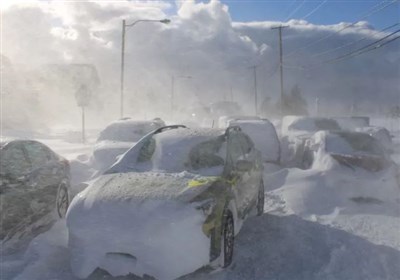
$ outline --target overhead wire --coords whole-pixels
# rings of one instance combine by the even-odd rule
[[[355,41],[350,42],[328,50],[313,54],[311,57],[317,57],[331,53],[340,49],[342,49],[349,46],[354,45],[363,41],[369,38],[369,36],[365,36]],[[388,30],[396,26],[400,25],[400,23],[395,23],[378,31],[377,30],[378,34]]]
[[[318,5],[310,12],[300,19],[304,19],[303,20],[309,17],[322,7],[328,0],[325,0],[323,1]]]
[[[378,45],[377,44],[394,35],[400,32],[400,29],[397,29],[397,30],[389,34],[378,40],[364,46],[356,50],[332,59],[327,60],[322,63],[331,63],[332,61],[341,60],[344,58],[348,57],[352,57],[355,54],[361,54],[367,51],[374,49],[376,49],[376,46],[380,46],[385,45],[397,39],[399,36],[394,38],[394,40],[392,39],[387,41],[383,43]],[[373,46],[376,45],[374,48],[368,49]]]
[[[399,0],[394,0],[381,7],[380,6],[386,2],[388,1],[384,1],[376,5],[369,10],[366,14],[356,21],[348,25],[347,25],[340,29],[323,37],[316,40],[287,54],[283,57],[288,57],[293,55],[297,53],[302,50],[321,42],[333,36],[338,33],[342,32],[342,31],[355,25],[361,20],[362,20],[376,13],[381,11],[386,8],[397,2],[399,2]]]
[[[400,29],[397,29],[397,30],[383,37],[378,40],[372,42],[358,49],[332,59],[326,60],[319,63],[307,66],[296,66],[286,65],[283,67],[301,70],[305,70],[319,67],[325,64],[330,64],[352,58],[371,51],[375,50],[395,41],[400,38],[400,36],[395,37],[382,43],[381,42],[396,34],[400,32]]]
[[[299,11],[305,3],[306,1],[307,0],[303,0],[299,5],[299,6],[292,11],[287,17],[284,21],[288,21],[296,12],[297,14],[297,11]]]

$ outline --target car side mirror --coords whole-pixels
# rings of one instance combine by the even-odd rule
[[[250,171],[253,167],[253,166],[252,162],[251,162],[247,160],[238,160],[236,163],[236,169],[241,172],[246,172]]]

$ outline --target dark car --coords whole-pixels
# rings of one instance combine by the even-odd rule
[[[0,240],[5,241],[17,234],[22,232],[34,224],[38,223],[42,218],[56,210],[60,218],[66,214],[69,203],[69,182],[70,178],[68,161],[55,153],[49,148],[40,142],[29,140],[11,140],[1,142],[0,151],[0,187],[1,211]]]
[[[190,129],[183,126],[172,126],[159,129],[143,138],[106,172],[94,181],[73,200],[67,214],[67,224],[69,232],[69,244],[71,255],[71,265],[74,272],[80,278],[88,277],[98,266],[114,275],[132,273],[140,275],[147,274],[157,278],[173,279],[210,264],[226,268],[231,264],[233,255],[234,237],[239,231],[244,220],[252,214],[262,215],[264,208],[263,166],[260,152],[256,150],[252,141],[239,127],[231,127],[225,130],[213,129]],[[124,268],[117,271],[113,269],[117,261]]]

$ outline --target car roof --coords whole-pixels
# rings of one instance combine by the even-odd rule
[[[177,138],[203,137],[210,137],[210,138],[224,135],[224,134],[226,130],[224,129],[210,128],[196,128],[180,127],[176,127],[174,128],[165,130],[158,133],[156,134],[163,134],[166,135],[167,133],[169,138]]]

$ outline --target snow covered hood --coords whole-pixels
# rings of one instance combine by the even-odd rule
[[[99,203],[102,201],[107,202],[140,202],[148,199],[163,200],[172,200],[176,199],[185,202],[189,201],[202,192],[219,177],[204,177],[185,172],[179,173],[156,173],[148,172],[140,173],[130,172],[126,173],[106,174],[93,181],[85,190],[78,195],[78,199],[84,201],[85,205],[89,205]]]
[[[216,178],[199,178],[187,173],[172,174],[142,173],[119,173],[101,176],[73,200],[67,214],[67,222],[69,233],[69,247],[71,255],[71,266],[74,274],[81,278],[87,277],[99,266],[115,276],[133,273],[140,276],[146,274],[154,276],[158,279],[174,279],[180,276],[191,272],[207,264],[209,260],[209,238],[203,233],[202,228],[205,218],[203,212],[196,209],[195,205],[185,203],[206,189]]]

